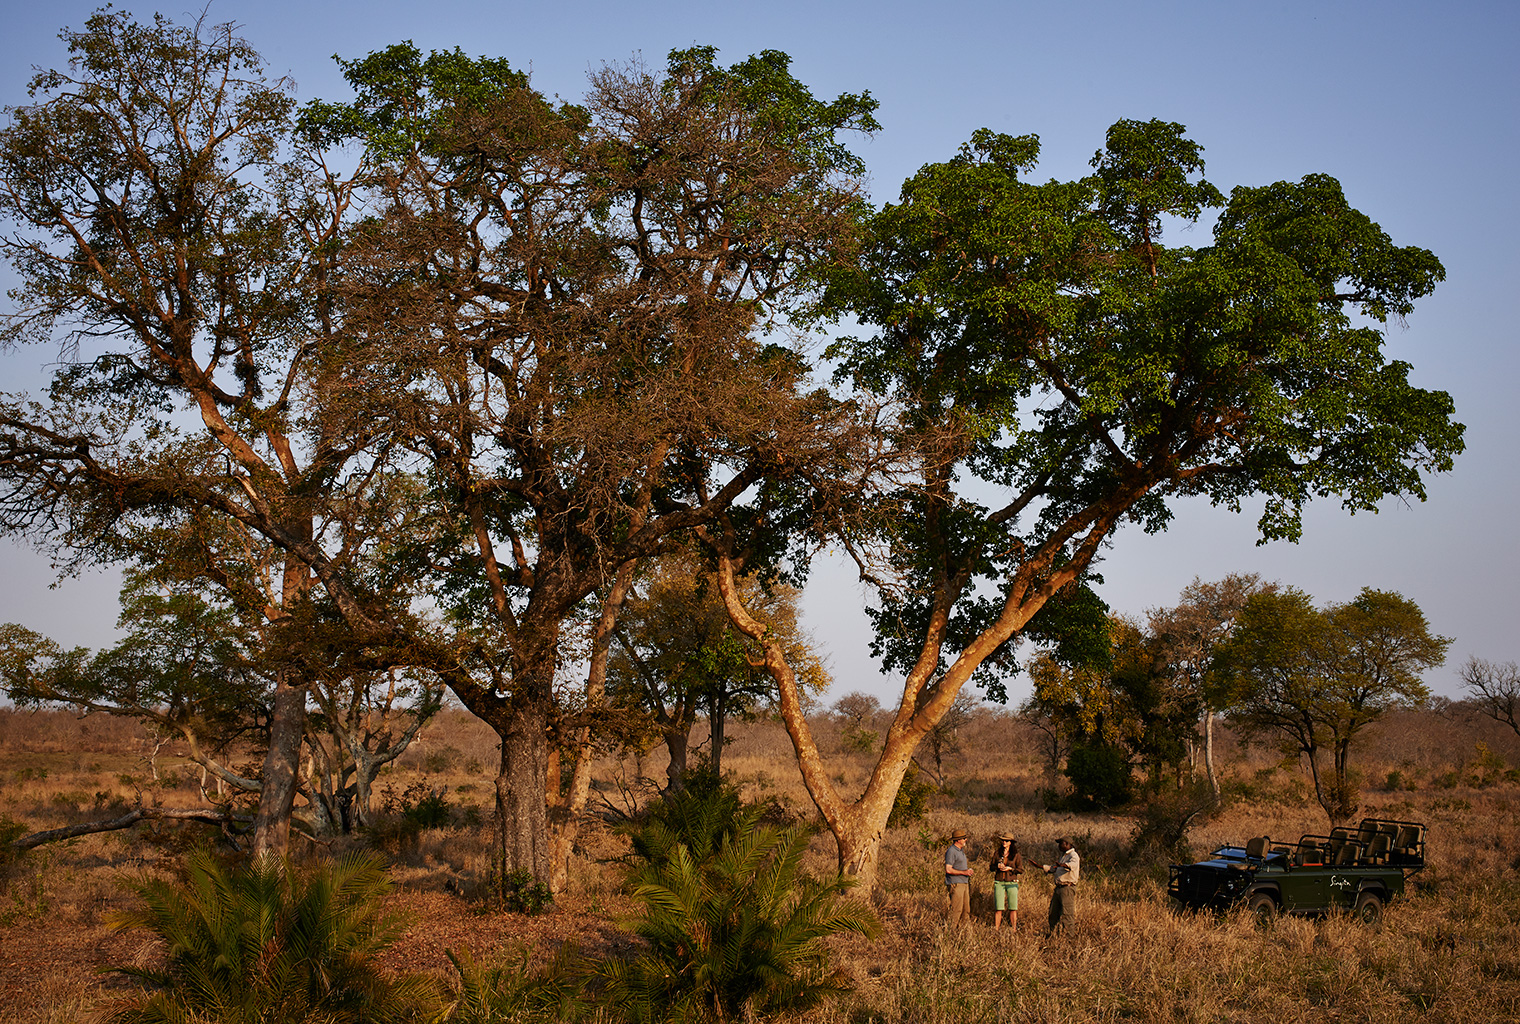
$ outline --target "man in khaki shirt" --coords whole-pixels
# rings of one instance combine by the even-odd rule
[[[1075,889],[1080,877],[1080,857],[1068,838],[1063,836],[1057,840],[1061,851],[1061,857],[1053,864],[1040,865],[1044,871],[1051,874],[1054,885],[1050,902],[1048,921],[1048,934],[1053,934],[1073,918],[1075,909]]]

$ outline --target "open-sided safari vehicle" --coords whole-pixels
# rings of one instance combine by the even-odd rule
[[[1243,901],[1261,920],[1270,920],[1280,913],[1321,914],[1337,908],[1348,910],[1365,923],[1377,923],[1387,902],[1404,892],[1406,875],[1425,867],[1425,827],[1423,823],[1367,818],[1356,829],[1336,828],[1328,835],[1304,834],[1295,845],[1274,845],[1270,837],[1251,838],[1244,847],[1224,846],[1205,860],[1189,865],[1171,865],[1168,892],[1172,899],[1184,907],[1226,909]]]

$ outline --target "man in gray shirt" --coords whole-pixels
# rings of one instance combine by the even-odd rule
[[[1073,918],[1075,907],[1075,888],[1080,878],[1080,857],[1067,837],[1057,839],[1061,852],[1060,858],[1053,864],[1040,865],[1044,871],[1051,874],[1054,886],[1050,902],[1048,921],[1048,934],[1054,934]]]
[[[965,852],[965,846],[968,834],[964,828],[956,828],[952,833],[951,842],[945,853],[945,881],[950,901],[947,924],[970,925],[969,883],[973,872]]]

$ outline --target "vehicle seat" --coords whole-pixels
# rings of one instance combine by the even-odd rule
[[[1373,838],[1365,858],[1366,863],[1381,865],[1387,863],[1390,846],[1390,836],[1384,832],[1378,832]]]
[[[1253,838],[1248,840],[1245,846],[1245,854],[1248,859],[1261,859],[1264,855],[1270,844],[1270,838],[1264,836]]]
[[[1335,852],[1332,866],[1339,867],[1351,866],[1355,864],[1358,858],[1359,848],[1357,844],[1347,840]]]

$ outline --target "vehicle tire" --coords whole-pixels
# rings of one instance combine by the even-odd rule
[[[1384,906],[1384,901],[1380,893],[1369,891],[1363,891],[1358,897],[1353,910],[1354,917],[1364,925],[1375,926],[1381,922]]]
[[[1279,908],[1276,900],[1270,892],[1258,892],[1252,894],[1249,898],[1247,906],[1250,913],[1254,918],[1259,926],[1272,925],[1279,913]]]

